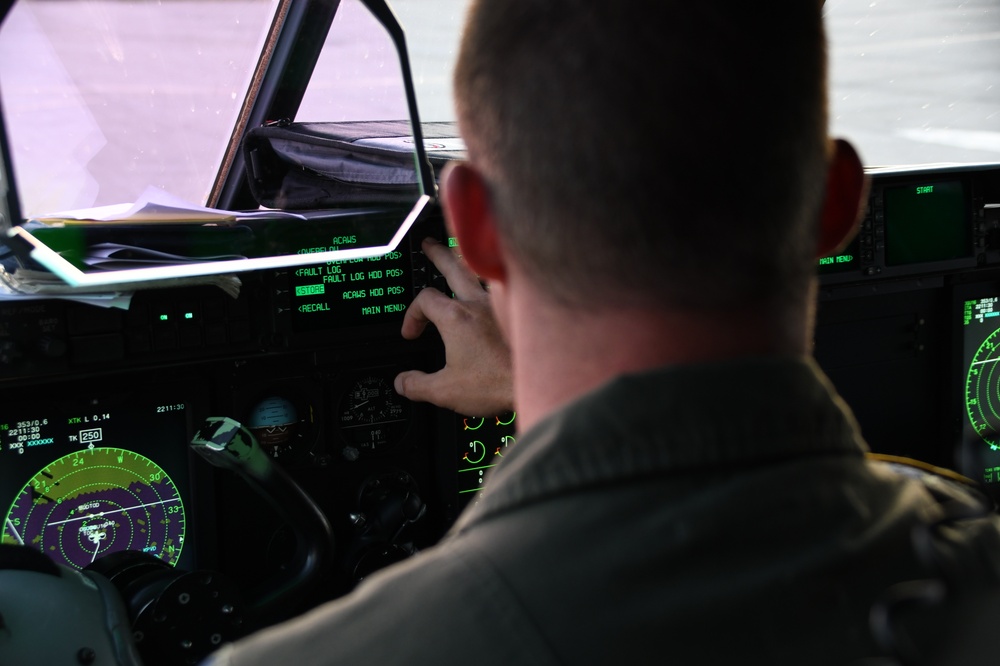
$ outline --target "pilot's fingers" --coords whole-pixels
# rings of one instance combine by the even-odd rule
[[[427,373],[417,370],[407,370],[399,373],[394,380],[394,388],[398,394],[414,401],[421,402],[432,402],[442,407],[453,409],[450,393],[446,379],[442,381],[443,370],[432,373]]]
[[[448,309],[454,307],[454,303],[452,299],[436,289],[429,287],[422,290],[414,299],[406,309],[401,328],[401,334],[406,339],[415,339],[421,335],[428,324],[437,322],[444,318]]]
[[[512,389],[509,373],[505,367],[496,372],[490,366],[479,372],[469,368],[456,368],[447,366],[435,372],[427,373],[417,370],[410,370],[399,373],[394,381],[394,388],[399,395],[416,402],[427,402],[466,415],[483,415],[498,414],[513,409]]]
[[[448,247],[433,238],[427,238],[421,243],[424,253],[446,280],[451,289],[459,299],[467,300],[475,298],[482,298],[486,293],[478,278],[467,266],[457,254]]]

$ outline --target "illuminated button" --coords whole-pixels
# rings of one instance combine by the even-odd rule
[[[179,346],[183,348],[187,348],[203,345],[202,330],[202,326],[201,307],[200,303],[195,303],[192,307],[182,304],[174,309],[177,329],[177,335]]]
[[[201,303],[196,303],[190,306],[182,305],[176,309],[179,324],[189,324],[191,323],[199,324],[203,317],[202,313],[203,308]]]
[[[175,322],[175,315],[172,308],[167,308],[160,304],[160,306],[152,308],[149,313],[149,320],[154,327],[172,327]]]

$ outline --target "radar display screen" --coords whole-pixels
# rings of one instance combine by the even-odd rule
[[[988,484],[1000,484],[1000,289],[995,295],[965,298],[961,300],[961,324],[962,360],[959,368],[962,391],[963,420],[960,467],[962,472],[970,477]]]
[[[174,566],[180,562],[188,539],[185,508],[189,492],[187,444],[189,433],[187,404],[177,400],[132,400],[83,400],[60,404],[5,405],[0,416],[0,511],[4,517],[2,543],[31,546],[59,564],[82,569],[108,554],[126,550],[147,552]]]

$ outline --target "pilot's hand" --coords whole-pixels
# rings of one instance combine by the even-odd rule
[[[402,326],[402,336],[407,339],[418,338],[429,323],[433,323],[439,331],[445,346],[445,367],[432,373],[413,370],[401,372],[394,381],[396,392],[412,400],[429,402],[469,416],[487,416],[513,410],[513,397],[510,350],[499,329],[491,309],[488,293],[462,260],[448,248],[436,240],[428,238],[421,243],[424,253],[446,279],[456,297],[451,298],[434,288],[427,288],[421,291],[407,309]]]

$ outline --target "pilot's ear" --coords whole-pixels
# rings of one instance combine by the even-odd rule
[[[868,182],[858,153],[850,143],[841,139],[832,140],[830,162],[827,176],[826,191],[817,243],[817,257],[829,256],[841,250],[853,237],[857,231],[863,204],[867,202]]]
[[[487,183],[477,168],[467,162],[454,162],[448,164],[442,173],[440,187],[447,222],[458,243],[459,250],[471,270],[484,280],[504,280],[506,272]]]

